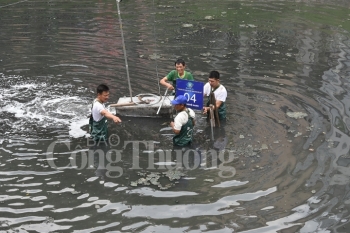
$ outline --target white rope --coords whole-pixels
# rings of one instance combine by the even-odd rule
[[[152,1],[153,3],[153,12],[154,10],[153,19],[153,30],[155,46],[155,51],[157,52],[157,43],[156,39],[155,24],[156,23],[155,18],[155,9],[154,0]],[[159,96],[161,96],[160,89],[160,83],[158,71],[158,70],[157,53],[155,53],[155,58],[156,74],[156,80],[158,84],[158,92]]]
[[[122,25],[122,21],[119,6],[119,2],[122,0],[116,0],[117,6],[118,15],[120,28],[121,32],[122,41],[124,56],[125,63],[127,76],[129,89],[131,102],[133,102],[132,97],[132,92],[130,80],[128,66],[126,51],[125,45],[123,32]]]

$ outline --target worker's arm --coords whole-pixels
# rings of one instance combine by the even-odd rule
[[[217,108],[218,109],[221,105],[223,102],[218,100],[216,100],[215,108]],[[203,107],[203,114],[206,114],[210,109],[210,107]]]
[[[172,130],[175,134],[179,134],[180,132],[180,130],[177,130],[173,127],[175,126],[174,122],[171,122],[170,125],[172,129]]]
[[[116,123],[120,123],[121,121],[122,120],[118,117],[109,112],[109,111],[105,109],[101,111],[101,115],[105,116],[107,118],[112,120]]]
[[[167,83],[168,79],[166,75],[165,77],[160,80],[160,84],[166,87],[171,90],[174,90],[174,88],[171,84]]]

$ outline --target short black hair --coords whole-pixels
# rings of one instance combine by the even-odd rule
[[[185,66],[185,61],[182,59],[180,58],[176,60],[175,63],[175,67],[176,65],[177,64],[183,64],[181,65]]]
[[[104,84],[100,84],[97,88],[97,94],[103,94],[101,93],[109,91],[109,87],[108,86]]]
[[[217,71],[211,71],[209,75],[209,78],[220,79],[220,73]]]

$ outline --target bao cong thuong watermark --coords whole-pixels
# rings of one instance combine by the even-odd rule
[[[218,150],[212,149],[208,150],[188,149],[155,149],[156,142],[152,141],[124,141],[123,145],[123,149],[116,149],[115,146],[121,146],[121,142],[118,135],[111,135],[108,139],[109,143],[103,142],[98,143],[88,140],[86,145],[82,146],[66,142],[55,141],[50,144],[47,150],[47,161],[50,166],[55,169],[65,169],[70,168],[79,170],[86,169],[96,169],[105,170],[105,176],[112,178],[116,178],[123,175],[123,169],[142,170],[171,170],[181,168],[187,170],[192,170],[201,168],[214,169],[218,169],[218,176],[225,178],[233,177],[236,173],[236,169],[231,164],[235,158],[234,152],[227,150]],[[69,161],[61,165],[62,161],[58,162],[57,154],[63,154],[58,152],[58,148],[68,150],[65,154],[69,154]],[[121,166],[125,160],[129,162],[130,167]]]

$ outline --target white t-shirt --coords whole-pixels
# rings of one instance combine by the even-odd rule
[[[182,112],[178,113],[174,120],[174,129],[179,130],[181,130],[181,127],[187,123],[188,121],[188,114],[186,113],[186,109],[185,111],[180,111]],[[195,118],[195,112],[191,109],[187,108],[189,111],[189,115],[193,118]]]
[[[105,108],[104,104],[101,103],[95,99],[94,102],[92,109],[92,114],[93,118],[96,122],[100,121],[103,117],[103,114],[102,116],[101,111],[105,109]]]
[[[227,92],[225,87],[221,84],[220,85],[214,92],[215,99],[219,101],[225,102],[227,97]],[[203,93],[205,96],[209,96],[211,92],[211,88],[212,89],[209,83],[209,82],[205,84],[203,89]]]

